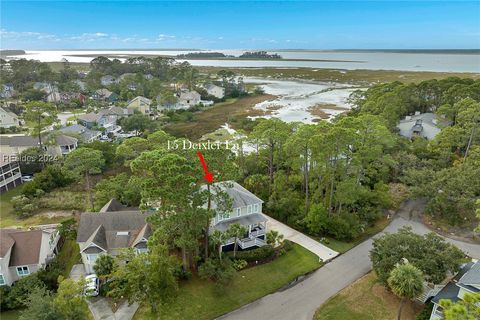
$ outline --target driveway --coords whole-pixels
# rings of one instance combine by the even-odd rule
[[[89,309],[93,316],[95,320],[131,320],[133,317],[139,306],[136,302],[129,306],[127,302],[122,303],[114,314],[106,298],[99,296],[96,297],[92,297],[87,299]],[[77,264],[72,267],[70,274],[71,279],[78,280],[84,277],[86,273],[85,268],[83,264]]]
[[[267,216],[267,230],[273,230],[277,231],[284,236],[284,238],[296,243],[304,247],[317,255],[323,261],[328,261],[340,254],[317,241],[294,229],[284,224],[279,221]]]
[[[317,308],[334,295],[347,286],[367,273],[372,269],[369,252],[372,248],[373,239],[369,239],[345,253],[319,269],[303,281],[286,290],[268,295],[222,317],[220,319],[261,319],[294,320],[306,319],[311,320]],[[419,234],[425,234],[431,231],[420,222],[408,220],[401,213],[383,232],[395,232],[400,228],[407,225],[412,227],[413,231]],[[455,245],[474,258],[480,258],[480,245],[462,242],[450,239],[445,240]]]

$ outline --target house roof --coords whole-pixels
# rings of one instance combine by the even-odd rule
[[[0,139],[0,145],[6,145],[14,147],[38,147],[39,143],[37,138],[32,137],[28,136],[14,136],[12,137],[7,137]],[[62,146],[74,144],[78,142],[78,139],[64,135],[55,135],[56,144]]]
[[[204,87],[207,91],[208,90],[219,88],[222,89],[224,88],[211,83],[207,83],[209,84],[205,84]]]
[[[226,220],[219,223],[214,226],[213,227],[214,230],[218,230],[224,232],[228,229],[231,224],[238,223],[242,225],[246,226],[257,223],[267,221],[267,219],[264,215],[259,213],[254,213],[256,214],[251,214],[243,216],[233,219]]]
[[[9,266],[17,266],[33,264],[37,264],[39,260],[43,230],[36,230],[26,231],[11,229],[0,229],[0,238],[1,242],[0,247],[0,253],[3,258],[10,248],[12,248],[10,259]]]
[[[60,128],[59,130],[60,132],[76,134],[80,135],[84,140],[89,140],[94,137],[98,136],[101,132],[96,130],[92,130],[85,127],[79,124],[73,124],[73,125]]]
[[[467,285],[479,285],[480,283],[480,261],[477,261],[477,262],[473,264],[465,274],[461,276],[461,277],[458,281],[459,283]]]
[[[400,135],[410,138],[412,137],[414,133],[419,134],[427,138],[427,139],[431,139],[437,135],[441,130],[438,126],[436,117],[434,113],[420,113],[412,116],[408,116],[404,119],[399,122],[397,126],[400,132]]]
[[[135,242],[144,227],[146,223],[146,218],[152,213],[143,213],[139,211],[109,211],[100,213],[82,213],[77,234],[77,242],[85,242],[87,247],[94,244],[108,251],[113,249],[126,248]],[[146,234],[146,230],[142,233]],[[118,232],[122,232],[120,235]]]
[[[226,192],[233,200],[233,205],[232,203],[233,208],[242,207],[249,205],[263,203],[263,201],[255,195],[246,189],[236,182],[232,181],[226,181],[224,182],[218,182],[213,184],[213,188],[211,188],[212,193],[215,193],[215,187],[217,187],[222,191]],[[213,201],[212,206],[213,210],[216,208],[216,204]],[[206,189],[206,185],[201,188]]]
[[[137,101],[139,101],[141,103],[149,105],[151,104],[151,100],[145,97],[142,96],[138,96],[134,98],[128,102],[128,106],[129,105]]]
[[[115,115],[119,116],[130,115],[134,113],[133,109],[127,108],[122,108],[117,106],[113,106],[107,109],[101,109],[99,112],[99,114],[110,115]]]
[[[105,88],[101,88],[103,89],[99,89],[94,92],[99,95],[107,98],[111,96],[114,93],[109,90]]]
[[[441,290],[440,290],[436,296],[432,298],[432,302],[438,304],[441,299],[448,299],[454,302],[459,300],[458,295],[460,288],[458,285],[458,283],[463,276],[471,269],[474,264],[473,261],[462,266],[459,271],[451,281]]]
[[[0,112],[4,112],[4,113],[9,115],[10,116],[14,118],[18,118],[18,116],[14,113],[8,110],[1,107],[0,108]]]
[[[100,210],[99,212],[104,212],[121,211],[125,211],[126,207],[117,200],[116,199],[112,199],[106,203]]]
[[[84,115],[80,115],[76,118],[82,121],[89,122],[96,122],[100,119],[102,115],[98,113],[99,114],[95,113],[91,112],[92,113],[82,114]]]

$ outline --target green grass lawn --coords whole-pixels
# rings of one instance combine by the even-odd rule
[[[394,295],[382,285],[378,283],[375,273],[371,272],[358,280],[334,296],[319,308],[314,316],[314,320],[333,320],[344,319],[367,320],[391,320],[396,319],[400,299]],[[410,320],[415,319],[415,315],[419,313],[423,306],[408,302],[404,305],[401,320]]]
[[[326,241],[319,241],[328,247],[340,253],[344,253],[374,235],[380,232],[388,225],[391,220],[385,219],[387,218],[382,218],[375,223],[375,225],[368,228],[360,236],[353,240],[348,242],[346,241],[342,241],[329,237],[325,237]],[[318,240],[320,239],[317,237],[315,238]]]
[[[238,272],[230,284],[220,291],[215,287],[214,283],[195,277],[181,285],[177,299],[171,304],[166,306],[158,316],[158,319],[212,319],[236,309],[246,304],[275,291],[289,283],[299,276],[314,270],[321,266],[316,255],[298,245],[293,244],[293,248],[284,255],[269,263]],[[134,319],[156,319],[156,317],[150,314],[148,306],[144,305],[137,311]]]

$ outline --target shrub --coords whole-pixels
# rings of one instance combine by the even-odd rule
[[[11,287],[7,286],[0,286],[0,311],[6,311],[10,309],[11,302],[12,296],[10,293],[11,291]]]
[[[433,309],[433,303],[430,303],[424,307],[420,313],[416,316],[416,320],[429,320],[431,315],[431,313]]]
[[[261,247],[256,249],[245,251],[238,251],[236,254],[236,259],[243,260],[248,261],[246,262],[264,261],[272,258],[275,254],[275,250],[270,246],[263,246]],[[226,254],[230,257],[233,257],[233,252],[229,252]]]
[[[361,231],[361,224],[356,216],[348,214],[349,215],[335,215],[329,220],[327,224],[328,228],[328,233],[338,240],[351,240],[358,236]]]
[[[85,194],[80,192],[62,191],[55,191],[49,193],[42,197],[37,199],[37,207],[42,209],[61,210],[78,210],[82,211],[86,210]]]
[[[40,279],[36,273],[28,276],[24,277],[17,281],[8,293],[7,302],[8,300],[7,307],[9,309],[16,309],[24,307],[27,299],[35,289],[35,288],[39,288],[44,287],[44,283]]]
[[[33,215],[34,211],[36,207],[31,199],[23,195],[19,195],[12,198],[12,200],[11,200],[15,214],[21,218],[25,218],[30,216]]]
[[[243,260],[234,260],[232,264],[233,268],[238,271],[243,269],[248,265],[247,261]]]
[[[66,186],[74,181],[73,177],[69,174],[65,173],[59,165],[48,165],[44,170],[39,173],[35,175],[34,180],[24,185],[22,190],[22,194],[30,198],[39,196],[37,190],[41,190],[44,192],[48,192],[53,190],[53,189]]]
[[[224,259],[220,261],[220,260],[209,258],[199,267],[199,276],[204,279],[210,279],[216,282],[218,285],[223,286],[227,284],[233,278],[235,271],[234,267],[229,259]]]

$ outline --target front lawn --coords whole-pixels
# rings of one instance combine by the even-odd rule
[[[385,217],[383,217],[375,223],[375,225],[367,228],[360,236],[351,241],[342,241],[329,237],[325,237],[325,240],[320,241],[318,237],[317,238],[321,243],[325,245],[331,249],[336,251],[340,253],[344,253],[364,241],[371,237],[380,232],[389,224],[391,220],[390,220]]]
[[[344,289],[336,295],[330,299],[318,309],[313,320],[333,320],[344,319],[367,320],[389,320],[396,319],[400,299],[394,295],[383,286],[377,282],[377,278],[375,274],[371,272]],[[407,302],[404,307],[402,313],[402,320],[408,320],[415,319],[416,313],[417,315],[424,306],[411,302]]]
[[[286,285],[298,277],[319,268],[321,265],[317,256],[297,244],[293,244],[293,248],[284,255],[279,257],[272,262],[238,272],[230,284],[225,288],[219,291],[212,282],[203,280],[195,277],[181,285],[178,296],[174,302],[164,307],[161,313],[156,317],[150,314],[148,306],[144,305],[137,311],[134,319],[213,319],[238,308],[277,290]]]

